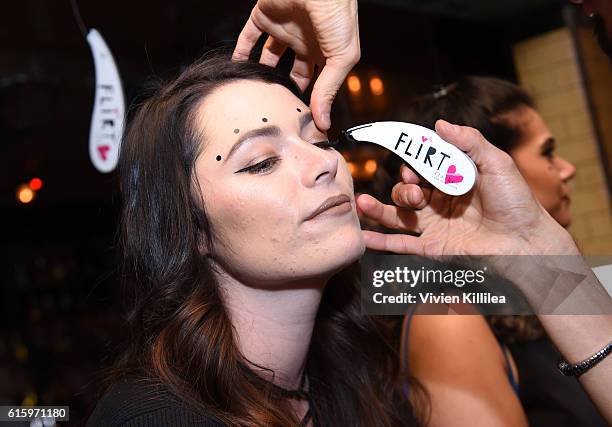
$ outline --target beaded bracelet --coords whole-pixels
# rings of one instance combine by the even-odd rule
[[[558,368],[564,375],[569,376],[579,376],[584,373],[603,360],[607,356],[612,352],[612,342],[610,342],[599,351],[593,355],[586,359],[574,364],[570,364],[563,360],[558,361]]]

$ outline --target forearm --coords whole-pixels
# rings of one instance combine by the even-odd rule
[[[612,315],[540,315],[539,318],[547,333],[567,362],[573,364],[589,357],[597,352],[612,339]],[[608,422],[612,424],[612,395],[610,385],[612,381],[612,356],[609,356],[579,377],[579,381],[594,403]]]
[[[539,246],[538,255],[532,254],[529,258],[529,262],[521,263],[521,268],[514,268],[508,261],[504,269],[506,276],[521,289],[532,306],[548,335],[566,361],[572,364],[584,360],[602,349],[612,338],[612,299],[579,252],[574,242],[569,235],[557,235],[555,244],[548,247]],[[609,387],[612,382],[612,355],[608,357],[579,377],[579,381],[607,421],[612,423],[612,394]]]

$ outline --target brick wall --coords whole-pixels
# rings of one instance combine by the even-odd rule
[[[557,141],[558,153],[577,166],[577,174],[573,181],[571,210],[573,221],[570,230],[585,255],[612,255],[612,220],[608,188],[597,143],[595,129],[589,113],[585,89],[582,85],[576,54],[568,28],[561,28],[518,43],[513,48],[514,60],[520,83],[533,95],[539,110]],[[595,41],[579,31],[579,41],[587,46],[584,50],[586,62],[596,63],[592,70],[594,81],[598,83],[597,93],[608,94],[593,100],[602,108],[597,112],[599,121],[603,118],[607,121],[601,132],[612,140],[612,132],[609,115],[612,111],[612,74],[601,67],[611,64],[588,58],[597,58]]]

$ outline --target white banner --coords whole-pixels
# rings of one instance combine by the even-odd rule
[[[91,161],[98,171],[105,173],[111,172],[117,165],[122,134],[123,133],[125,108],[124,95],[117,67],[109,48],[100,34],[97,30],[91,29],[87,35],[87,40],[90,46],[94,60],[96,85],[95,94],[95,100],[90,128],[89,149]]]
[[[468,155],[453,145],[440,138],[437,133],[427,128],[415,124],[393,121],[385,121],[360,125],[347,130],[344,133],[349,139],[376,144],[386,148],[406,162],[430,183],[444,193],[455,196],[463,195],[470,191],[474,185],[477,177],[477,167]]]

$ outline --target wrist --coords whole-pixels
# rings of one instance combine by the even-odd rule
[[[574,240],[568,231],[564,228],[545,211],[542,209],[537,221],[522,234],[522,242],[523,248],[519,251],[526,255],[581,255],[580,251]]]

